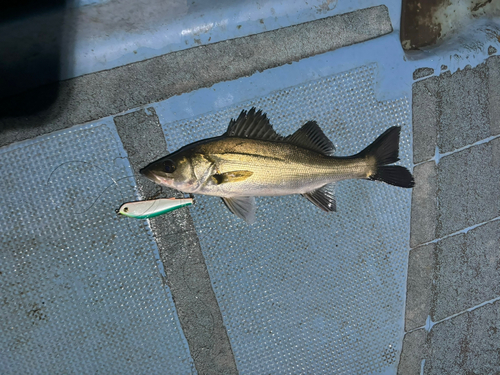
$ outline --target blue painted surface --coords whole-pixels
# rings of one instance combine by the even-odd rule
[[[161,2],[154,0],[143,0],[135,2],[112,2],[81,8],[75,17],[76,21],[74,25],[68,25],[68,33],[78,35],[74,45],[73,57],[63,69],[67,78],[115,67],[147,59],[176,51],[272,30],[318,19],[337,14],[336,1],[311,0],[307,4],[300,0],[283,1],[279,0],[255,1],[188,1],[172,0]]]
[[[243,373],[290,373],[310,370],[315,373],[380,373],[395,374],[404,331],[403,323],[409,231],[410,191],[381,184],[359,181],[348,181],[337,185],[338,213],[326,215],[300,196],[258,198],[257,223],[251,227],[232,215],[217,198],[200,196],[191,212],[239,369]],[[164,128],[169,152],[195,140],[222,134],[226,130],[230,117],[236,117],[241,109],[256,106],[267,112],[276,130],[283,135],[289,135],[307,120],[316,120],[337,147],[337,155],[349,155],[359,151],[390,125],[403,126],[400,156],[404,165],[411,165],[410,99],[411,95],[411,78],[396,36],[392,34],[375,40],[306,59],[231,82],[220,83],[208,88],[171,98],[154,106]]]
[[[68,32],[77,35],[70,65],[63,67],[64,78],[68,78],[136,62],[180,50],[273,30],[322,18],[382,4],[387,5],[394,29],[399,29],[400,9],[400,1],[353,0],[312,0],[305,2],[301,0],[233,1],[226,0],[212,1],[188,1],[172,0],[161,2],[154,0],[142,0],[133,3],[123,2],[111,2],[107,4],[85,7],[76,15],[76,25],[68,25]]]
[[[222,0],[218,1],[150,0],[129,1],[89,0],[75,0],[68,3],[64,15],[61,56],[60,79],[67,79],[144,60],[185,49],[264,32],[378,5],[387,6],[394,31],[394,39],[399,35],[400,13],[400,0],[313,0],[306,2],[299,0],[236,1]],[[405,56],[406,60],[416,60],[413,66],[408,65],[408,70],[422,66],[436,67],[436,75],[441,65],[445,64],[453,71],[468,64],[475,66],[486,58],[485,43],[500,47],[500,43],[488,29],[495,30],[495,24],[483,19],[482,24],[471,26],[466,41],[461,37],[450,40],[443,49]],[[31,45],[32,34],[24,32],[36,25],[44,25],[58,18],[52,11],[0,26],[2,34],[12,36],[22,48],[23,59],[44,64],[45,53],[52,53],[53,46],[49,43]],[[461,43],[469,44],[456,55],[454,48]],[[9,59],[18,60],[18,55],[7,55],[2,57],[8,65]],[[335,61],[334,64],[344,64],[347,61]],[[39,81],[47,83],[41,76]]]
[[[463,48],[459,54],[451,55],[451,49],[424,53],[418,56],[405,56],[399,42],[400,1],[309,1],[228,2],[194,2],[171,1],[159,5],[146,1],[132,3],[83,0],[72,5],[78,12],[75,24],[67,27],[77,35],[75,47],[65,65],[63,79],[139,61],[171,52],[274,29],[371,6],[383,4],[388,6],[394,30],[392,34],[275,69],[268,70],[234,82],[225,82],[162,102],[154,105],[165,128],[169,149],[196,139],[209,132],[219,136],[226,128],[229,116],[222,116],[214,128],[189,129],[174,141],[169,136],[169,125],[183,121],[232,109],[235,116],[241,106],[257,103],[264,97],[291,87],[345,72],[357,67],[375,64],[373,89],[376,100],[384,100],[400,105],[405,99],[407,113],[399,113],[401,117],[410,116],[412,73],[418,67],[432,67],[438,75],[442,64],[446,64],[452,72],[469,64],[476,65],[487,57],[485,43],[500,47],[497,39],[472,32],[468,43],[482,43],[478,50]],[[233,247],[221,257],[216,248],[210,248],[209,228],[205,227],[200,233],[213,278],[220,281],[214,287],[220,298],[223,283],[232,279],[225,279],[220,267],[221,259],[230,264],[232,273],[238,275],[242,268],[251,263],[262,267],[253,274],[239,274],[250,289],[235,293],[253,295],[275,293],[256,282],[254,276],[267,267],[268,276],[274,270],[270,266],[290,259],[299,269],[300,257],[282,257],[275,254],[239,252],[234,251],[241,237],[235,236]],[[291,228],[286,222],[300,220],[300,209],[308,210],[304,217],[322,220],[317,209],[299,197],[287,198],[265,198],[260,218],[270,227],[274,226],[284,233]],[[229,221],[232,230],[239,231],[255,242],[257,237],[226,211],[224,206],[209,197],[202,200],[200,206],[204,211],[193,214],[198,225],[215,212],[221,214],[210,224],[224,226]],[[307,335],[320,335],[329,327],[354,337],[363,335],[358,329],[330,321],[323,316],[307,313],[314,318],[304,324]],[[405,291],[403,285],[406,275],[400,273],[398,288],[399,318],[390,320],[381,329],[394,329],[394,337],[402,338],[403,330],[402,302]],[[380,259],[374,255],[369,259],[363,275],[375,278],[377,286],[384,285],[393,280],[395,276],[384,278],[376,264]],[[251,359],[242,362],[246,351],[268,349],[253,342],[244,347],[233,341],[240,368],[251,365]],[[234,322],[242,316],[233,316],[234,308],[228,299],[221,304],[226,319],[233,321],[229,326],[231,339],[239,334]],[[350,301],[357,291],[355,287],[347,285],[340,292],[340,299],[328,296],[332,310],[340,300]],[[328,262],[318,264],[306,259],[315,271],[320,269],[322,275],[327,275],[325,264],[342,273],[346,269],[338,267],[337,259],[328,258]],[[404,158],[410,161],[411,141],[409,124],[405,118]],[[290,113],[274,122],[277,128],[287,134],[295,128],[284,121],[294,115],[291,108]],[[331,128],[329,134],[341,153],[348,150],[348,142],[343,143],[336,130]],[[401,341],[395,341],[383,348],[382,354],[401,350]],[[258,325],[263,323],[264,312],[255,310],[252,322]],[[284,316],[276,309],[268,315],[277,321]],[[164,275],[157,249],[152,246],[160,271]],[[394,364],[383,369],[375,372],[394,373]],[[377,187],[382,193],[391,192],[392,187]],[[314,116],[326,118],[325,112],[307,113]],[[401,252],[398,259],[400,266],[407,260]],[[345,358],[358,359],[350,352],[344,351]],[[347,106],[340,102],[335,110],[343,111]],[[382,228],[388,228],[387,218],[381,218]],[[360,127],[351,129],[347,126],[344,131],[361,132]],[[326,344],[331,337],[320,337],[319,342]],[[277,235],[276,231],[267,235],[267,241]],[[292,288],[285,297],[295,297]],[[364,110],[353,104],[353,112]],[[349,239],[340,242],[348,249]],[[288,333],[282,331],[274,334],[283,337]],[[396,267],[390,265],[385,268],[396,272]],[[374,130],[376,117],[372,123],[366,122]],[[347,194],[349,189],[343,188],[338,192]],[[239,309],[241,302],[235,298],[234,302]],[[303,221],[304,228],[312,224],[308,221]],[[357,228],[353,223],[347,223],[350,229]],[[286,266],[278,272],[286,275]],[[330,256],[325,248],[321,255]],[[316,240],[312,235],[304,241]],[[303,278],[298,281],[317,282]],[[280,213],[281,204],[287,207]],[[344,186],[356,188],[356,184]],[[295,279],[299,273],[289,276]],[[479,30],[475,25],[471,30]]]
[[[399,29],[400,9],[400,2],[396,1],[356,0],[352,1],[340,0],[313,0],[306,2],[300,0],[234,1],[189,1],[172,0],[161,2],[154,0],[142,0],[135,2],[117,2],[99,1],[94,5],[81,7],[73,16],[73,24],[66,25],[67,35],[76,35],[72,51],[68,51],[70,58],[63,61],[62,78],[65,79],[140,61],[176,51],[273,30],[373,6],[384,4],[389,8],[389,12],[394,29]]]
[[[320,55],[315,56],[274,69],[270,69],[235,81],[218,83],[209,88],[204,88],[196,91],[171,98],[155,105],[158,109],[157,113],[162,121],[167,121],[192,117],[207,112],[223,108],[233,104],[253,99],[263,95],[308,81],[317,79],[348,70],[356,66],[374,63],[378,64],[375,94],[378,100],[389,100],[405,95],[410,97],[412,80],[411,76],[414,66],[404,62],[404,54],[400,46],[396,32],[367,42],[346,47]]]
[[[0,217],[1,281],[0,328],[0,366],[2,374],[82,374],[109,373],[140,374],[191,374],[196,373],[186,340],[182,331],[170,291],[159,276],[153,257],[159,258],[158,249],[146,222],[118,216],[114,211],[122,202],[137,199],[133,174],[112,119],[107,118],[96,122],[78,126],[0,148],[0,187],[3,193],[2,208],[7,214]]]

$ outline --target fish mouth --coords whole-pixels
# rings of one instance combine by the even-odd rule
[[[139,173],[144,176],[150,180],[154,182],[156,182],[158,181],[157,177],[149,168],[145,167],[140,170]]]
[[[171,180],[170,178],[166,178],[162,176],[155,173],[154,169],[149,168],[145,167],[138,172],[151,181],[157,184],[166,186],[171,187],[171,184],[169,183]]]

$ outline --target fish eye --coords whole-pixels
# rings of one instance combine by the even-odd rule
[[[164,169],[166,173],[173,173],[175,171],[176,167],[173,161],[171,160],[166,160],[164,164]]]

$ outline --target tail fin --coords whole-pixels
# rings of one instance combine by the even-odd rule
[[[414,186],[414,179],[409,170],[404,167],[388,165],[398,161],[399,147],[400,127],[391,127],[382,134],[370,145],[357,155],[361,157],[374,156],[377,163],[377,172],[368,178],[372,180],[378,180],[396,186],[406,188],[410,188]]]

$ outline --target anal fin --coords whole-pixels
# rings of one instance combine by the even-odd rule
[[[327,212],[336,212],[336,201],[334,191],[335,184],[327,184],[320,188],[310,192],[301,195],[305,197],[311,202],[321,209]]]
[[[255,198],[247,196],[242,196],[240,197],[222,198],[224,202],[231,212],[233,212],[235,215],[244,220],[249,224],[254,224],[256,217],[255,218],[256,209]]]

